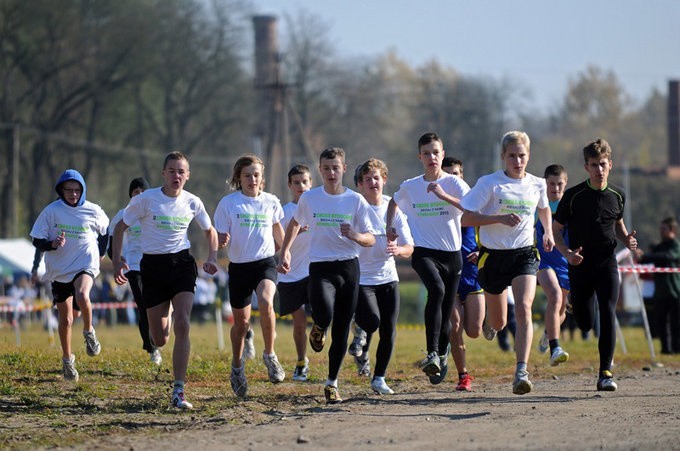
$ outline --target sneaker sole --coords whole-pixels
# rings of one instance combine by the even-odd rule
[[[394,393],[394,391],[390,389],[389,391],[382,391],[382,390],[371,387],[374,393],[378,395],[393,395]]]
[[[428,376],[436,376],[441,374],[441,368],[437,365],[433,363],[430,363],[422,367],[422,371]]]
[[[446,366],[441,367],[439,375],[429,376],[429,380],[432,385],[437,385],[444,381],[448,371],[448,365],[444,365]]]
[[[471,387],[466,387],[456,386],[455,390],[458,391],[472,392]]]
[[[567,362],[569,359],[569,354],[565,353],[554,360],[551,359],[551,366],[558,366],[559,364]]]
[[[528,393],[531,392],[532,386],[531,382],[529,381],[520,381],[514,385],[513,388],[513,394],[519,395],[523,395]]]
[[[302,382],[306,382],[307,381],[307,377],[305,376],[293,376],[292,379],[294,381]]]

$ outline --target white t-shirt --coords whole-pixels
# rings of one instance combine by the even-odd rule
[[[142,253],[147,254],[163,254],[176,253],[191,247],[187,235],[187,231],[190,223],[195,217],[199,226],[203,231],[211,228],[211,220],[200,198],[184,190],[176,198],[165,195],[160,187],[147,190],[131,199],[129,204],[124,213],[123,220],[126,225],[140,224],[142,237]]]
[[[30,233],[31,237],[52,241],[64,231],[66,240],[64,246],[44,253],[46,269],[45,280],[67,283],[71,282],[78,273],[86,270],[91,272],[95,277],[99,274],[100,266],[100,257],[98,243],[98,236],[106,234],[109,221],[108,217],[100,207],[92,202],[86,201],[80,206],[73,207],[69,206],[59,199],[46,206],[39,215]]]
[[[489,249],[503,250],[520,248],[534,245],[534,214],[537,208],[545,208],[549,206],[545,179],[534,176],[528,173],[521,179],[516,179],[506,176],[504,171],[500,170],[491,174],[481,177],[467,195],[462,199],[461,204],[465,209],[485,215],[500,215],[515,213],[521,217],[521,221],[516,227],[511,227],[501,224],[484,225],[479,227],[479,238],[481,245]]]
[[[349,223],[355,232],[377,234],[380,229],[380,221],[364,198],[359,194],[345,187],[344,193],[336,195],[327,194],[322,185],[304,193],[298,203],[298,208],[294,215],[295,220],[303,227],[309,225],[310,241],[310,250],[309,254],[310,262],[337,261],[349,260],[358,257],[358,245],[353,241],[341,235],[340,228],[341,223]]]
[[[309,275],[309,256],[311,237],[309,231],[301,229],[291,245],[290,251],[291,255],[290,270],[287,274],[278,274],[278,282],[290,283],[298,281],[303,279]],[[297,204],[291,202],[283,206],[284,214],[284,218],[281,223],[285,230],[298,208]]]
[[[427,188],[430,183],[422,175],[402,182],[398,191],[394,195],[394,200],[406,216],[416,246],[443,251],[458,251],[461,247],[461,228],[460,219],[463,212],[447,202],[440,199],[432,192],[427,192]],[[464,180],[449,174],[445,174],[436,181],[446,193],[460,199],[471,189]]]
[[[140,269],[140,263],[142,256],[141,231],[141,227],[138,222],[125,230],[123,238],[122,254],[130,270],[139,271]],[[121,209],[114,217],[111,221],[109,227],[109,235],[113,236],[115,227],[123,218],[125,209]]]
[[[273,236],[273,225],[281,222],[284,215],[279,199],[274,195],[264,192],[255,197],[246,196],[240,191],[235,191],[221,199],[216,209],[214,217],[215,227],[218,233],[230,233],[230,238],[227,253],[230,262],[239,263],[251,262],[271,257],[275,254],[275,242]]]
[[[386,214],[390,197],[383,195],[383,201],[381,205],[377,206],[369,204],[383,224],[380,233],[375,235],[376,243],[371,247],[361,247],[359,255],[360,269],[360,285],[381,285],[399,280],[394,257],[386,252],[387,245],[386,226]],[[397,244],[401,246],[408,244],[413,245],[413,239],[405,217],[401,211],[397,211],[393,221],[393,225],[398,235]]]

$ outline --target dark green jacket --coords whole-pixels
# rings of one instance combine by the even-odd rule
[[[651,253],[644,254],[641,263],[652,263],[658,267],[672,267],[676,268],[680,267],[680,241],[673,239],[660,242],[659,244],[652,246]],[[676,298],[680,298],[680,273],[655,273],[654,278],[655,288],[654,297],[662,297],[666,298],[671,297]]]

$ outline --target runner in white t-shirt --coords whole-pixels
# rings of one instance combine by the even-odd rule
[[[290,314],[293,318],[293,335],[297,356],[297,361],[292,378],[296,381],[306,381],[308,373],[307,342],[307,314],[306,309],[309,304],[309,258],[310,236],[306,228],[301,230],[291,245],[291,270],[286,274],[279,274],[277,289],[279,294],[279,312],[281,316]],[[312,187],[311,172],[307,166],[299,164],[293,167],[288,173],[288,187],[294,197],[293,201],[283,206],[284,214],[282,225],[285,229],[293,218],[298,207],[299,198]]]
[[[309,291],[314,323],[309,335],[310,346],[318,353],[324,348],[326,329],[332,324],[331,332],[332,342],[329,351],[329,370],[324,392],[328,404],[343,402],[339,395],[337,377],[346,351],[350,324],[356,308],[359,285],[358,245],[365,247],[372,246],[375,242],[374,234],[379,230],[379,221],[368,204],[362,196],[342,185],[342,178],[346,171],[345,154],[343,148],[326,148],[320,155],[319,167],[323,180],[323,186],[312,189],[301,196],[296,213],[288,225],[281,251],[281,262],[278,270],[285,274],[291,270],[291,245],[302,227],[309,227],[310,241]]]
[[[51,282],[53,301],[58,311],[58,328],[62,354],[62,372],[65,380],[78,381],[79,375],[75,367],[75,356],[72,352],[71,339],[74,309],[82,312],[84,337],[88,356],[95,356],[100,353],[101,347],[92,324],[92,311],[90,299],[90,291],[100,270],[100,260],[105,253],[108,240],[107,229],[109,219],[99,206],[86,200],[87,191],[85,181],[79,172],[68,168],[58,179],[55,188],[59,198],[45,207],[36,220],[30,233],[35,247],[44,252],[46,271],[45,279]]]
[[[355,346],[354,355],[360,370],[368,366],[369,357],[368,352],[373,332],[379,330],[379,341],[376,353],[376,362],[370,388],[377,394],[391,394],[395,392],[385,383],[385,375],[393,350],[396,337],[396,327],[400,302],[397,270],[394,257],[409,258],[413,252],[413,240],[405,216],[399,211],[392,222],[398,236],[396,241],[388,241],[385,229],[385,220],[390,197],[383,195],[383,189],[387,179],[388,169],[383,161],[372,158],[360,165],[355,176],[355,181],[361,193],[375,212],[377,217],[383,221],[380,233],[375,235],[376,242],[374,246],[361,248],[359,256],[360,268],[360,288],[355,320],[358,327],[365,332],[365,344],[361,347]],[[353,353],[352,346],[349,353]]]
[[[138,311],[138,327],[143,343],[143,349],[149,353],[150,360],[157,365],[161,365],[162,361],[160,350],[151,343],[149,332],[148,318],[142,296],[142,285],[140,267],[139,265],[142,257],[141,228],[140,224],[135,224],[127,229],[124,234],[123,243],[123,257],[128,265],[130,270],[125,273]],[[130,198],[142,193],[149,188],[149,183],[142,177],[131,180],[129,187],[129,194]],[[123,218],[125,209],[121,209],[110,222],[109,229],[110,240],[112,240],[115,227]],[[109,257],[112,257],[112,249],[109,245]]]
[[[395,239],[394,222],[397,207],[406,215],[415,245],[412,257],[412,266],[427,289],[427,300],[424,313],[426,336],[427,356],[421,363],[421,368],[433,384],[446,372],[451,326],[449,321],[462,269],[461,244],[461,228],[460,219],[463,211],[458,202],[470,189],[463,180],[442,171],[441,164],[445,153],[442,140],[436,133],[427,132],[418,139],[418,157],[424,168],[424,174],[403,182],[390,201],[386,218],[388,238]]]
[[[285,373],[277,358],[274,348],[276,336],[276,320],[273,306],[277,277],[275,256],[276,248],[283,240],[283,229],[280,223],[284,214],[279,199],[274,195],[264,192],[264,162],[254,154],[245,154],[237,159],[229,185],[236,191],[220,199],[214,215],[219,247],[227,247],[230,301],[234,317],[234,323],[231,330],[232,349],[233,353],[230,380],[234,393],[241,398],[247,396],[247,383],[243,357],[244,341],[249,328],[252,295],[255,291],[261,316],[260,321],[264,342],[263,358],[271,383],[278,383],[284,380]]]
[[[530,140],[526,132],[512,131],[504,135],[501,142],[501,157],[505,165],[505,169],[480,178],[468,194],[460,201],[465,211],[462,222],[464,226],[479,226],[480,253],[478,259],[478,280],[485,293],[487,308],[486,329],[491,328],[491,337],[505,326],[507,315],[507,287],[511,284],[515,298],[515,310],[517,325],[515,344],[517,364],[513,386],[513,393],[522,395],[530,392],[532,387],[527,368],[533,334],[531,310],[536,288],[536,275],[540,258],[534,244],[534,215],[537,209],[539,218],[545,229],[543,248],[550,252],[554,245],[551,216],[547,195],[545,180],[526,173],[526,168],[530,155]]]
[[[174,321],[175,340],[173,354],[174,385],[171,401],[173,406],[180,409],[190,409],[194,407],[185,398],[184,392],[185,380],[190,351],[190,315],[193,304],[197,272],[196,262],[189,251],[191,245],[187,237],[188,226],[194,218],[205,233],[208,244],[208,257],[202,266],[204,271],[211,275],[217,273],[217,235],[201,199],[183,189],[190,176],[189,161],[183,153],[176,151],[168,154],[165,159],[162,172],[164,183],[162,187],[147,190],[132,198],[122,218],[115,227],[112,243],[112,258],[116,283],[121,285],[129,281],[124,273],[130,269],[122,257],[123,234],[131,225],[140,224],[143,256],[140,265],[143,291],[142,295],[148,316],[150,336],[154,346],[163,347],[169,340],[170,328]]]

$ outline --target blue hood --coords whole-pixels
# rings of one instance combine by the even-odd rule
[[[65,200],[62,195],[61,186],[64,182],[72,180],[77,181],[82,187],[83,191],[78,202],[76,206],[82,206],[86,199],[86,185],[84,180],[81,174],[77,170],[73,169],[66,169],[59,178],[55,186],[55,190],[62,201],[66,204],[70,206]]]

